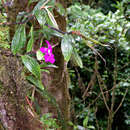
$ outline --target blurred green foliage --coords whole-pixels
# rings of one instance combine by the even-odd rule
[[[52,114],[51,113],[47,113],[43,115],[40,119],[40,120],[43,124],[44,128],[47,130],[59,128],[59,127],[56,122],[56,119],[52,118]]]
[[[123,3],[118,2],[116,5],[112,5],[118,9],[113,14],[110,10],[109,13],[105,15],[101,12],[101,9],[93,9],[86,5],[77,2],[71,6],[67,9],[68,13],[68,31],[73,30],[78,30],[86,36],[91,37],[99,41],[103,44],[109,45],[108,47],[104,47],[96,45],[90,42],[105,59],[106,61],[106,67],[101,58],[98,58],[99,62],[99,71],[104,81],[108,88],[106,89],[111,89],[113,85],[113,80],[114,60],[115,44],[117,47],[118,52],[117,55],[118,59],[117,84],[117,88],[115,93],[116,97],[115,104],[115,108],[118,106],[123,97],[125,93],[126,88],[130,87],[130,70],[129,66],[130,60],[130,43],[127,39],[129,38],[125,34],[130,26],[129,22],[124,18],[124,14],[123,9],[124,11]],[[107,111],[103,101],[100,97],[92,106],[88,107],[94,100],[98,96],[100,92],[99,86],[97,80],[95,82],[92,87],[88,92],[88,96],[87,94],[84,101],[81,95],[83,95],[82,91],[81,86],[77,80],[79,74],[75,70],[75,68],[70,64],[69,70],[71,78],[71,83],[70,90],[73,101],[72,100],[74,115],[74,122],[79,125],[83,126],[84,122],[88,117],[88,125],[92,125],[95,129],[99,129],[97,125],[99,125],[100,129],[105,130],[107,127]],[[95,57],[91,49],[86,47],[83,40],[79,36],[76,40],[76,46],[79,53],[83,61],[83,65],[84,65],[83,69],[78,69],[80,75],[86,88],[86,90],[89,83],[94,72],[94,65],[95,61],[94,57]],[[117,113],[114,118],[113,126],[113,130],[117,129],[120,130],[124,129],[128,129],[128,125],[130,121],[130,114],[128,109],[130,106],[129,102],[130,90],[129,90],[125,99],[121,107]],[[108,102],[110,106],[111,96],[112,94],[111,91],[108,97]],[[106,6],[108,7],[106,1]]]
[[[7,43],[9,42],[8,37],[8,27],[6,27],[0,26],[0,47],[5,48],[5,49],[10,48],[9,44]],[[0,23],[2,23],[6,21],[5,17],[0,14]]]

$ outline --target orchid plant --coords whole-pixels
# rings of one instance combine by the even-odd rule
[[[48,43],[50,42],[46,40],[46,42],[48,46],[48,48],[44,47],[41,47],[40,50],[42,53],[45,53],[44,57],[45,61],[45,62],[49,62],[53,64],[55,61],[54,54],[52,52],[52,47],[50,43]]]

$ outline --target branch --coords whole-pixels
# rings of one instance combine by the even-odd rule
[[[115,45],[115,50],[114,54],[115,58],[114,59],[114,72],[113,79],[114,77],[113,86],[114,88],[112,92],[111,106],[111,112],[113,112],[113,110],[115,103],[115,90],[117,85],[116,81],[117,83],[117,45]]]
[[[105,96],[103,91],[101,83],[102,85],[102,82],[104,87],[104,83],[103,83],[100,75],[98,71],[98,65],[96,57],[95,60],[96,58],[95,65],[95,69],[97,76],[97,77],[99,84],[100,90],[103,97],[104,102],[106,107],[109,112],[110,112],[110,108],[108,106]]]
[[[101,93],[99,93],[99,94],[94,100],[91,104],[88,105],[88,108],[96,102],[99,97],[100,97]]]
[[[114,114],[116,114],[116,113],[120,108],[121,107],[126,95],[128,91],[128,88],[127,88],[123,97],[119,105],[115,111]]]
[[[88,84],[88,85],[85,91],[82,96],[83,100],[87,94],[89,88],[93,86],[95,82],[96,76],[96,72],[94,72],[89,83]]]
[[[87,107],[89,107],[95,103],[102,93],[100,92],[98,95],[90,105],[89,103],[89,106]],[[115,87],[114,85],[114,87],[108,90],[103,92],[104,94],[109,92],[113,90]],[[118,84],[119,84],[119,83],[118,82]]]
[[[98,44],[104,46],[108,46],[110,45],[105,45],[96,40],[93,39],[89,37],[83,35],[83,33],[82,35],[80,31],[72,31],[68,33],[70,34],[74,34],[79,36],[85,39],[85,40],[93,42],[94,44]]]
[[[100,130],[99,124],[97,119],[96,114],[98,110],[98,107],[96,105],[96,109],[94,113],[96,120],[96,125],[98,130]]]
[[[35,16],[31,15],[28,17],[29,18],[21,22],[17,22],[9,23],[11,22],[0,23],[0,26],[6,26],[19,24],[24,24],[33,19],[34,17]]]
[[[69,32],[64,32],[58,29],[51,26],[47,24],[44,25],[51,29],[63,34],[67,34]]]

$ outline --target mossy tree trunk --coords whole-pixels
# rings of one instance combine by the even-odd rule
[[[11,55],[10,51],[2,51],[1,49],[0,54],[0,114],[1,124],[6,128],[9,130],[41,130],[42,128],[41,124],[35,119],[33,119],[30,115],[27,110],[27,104],[25,100],[26,95],[30,86],[25,79],[22,74],[23,68],[23,66],[20,58],[15,56]],[[60,108],[63,118],[65,121],[65,128],[63,128],[67,130],[72,129],[67,125],[68,121],[70,121],[70,98],[68,89],[69,85],[70,82],[66,64],[63,57],[60,46],[60,39],[55,37],[52,37],[51,41],[53,41],[53,43],[59,43],[59,45],[54,48],[54,53],[56,61],[55,64],[59,67],[53,69],[47,68],[50,72],[50,74],[43,72],[42,75],[42,80],[44,85],[52,96],[54,96]],[[8,21],[10,22],[14,22],[16,21],[16,17],[19,11],[24,11],[29,9],[25,8],[27,7],[27,0],[23,0],[23,3],[18,0],[14,0],[14,5],[11,7],[9,7],[8,17]],[[51,104],[45,99],[41,98],[41,96],[36,93],[36,97],[40,105],[42,114],[47,113],[53,113],[53,117],[57,118],[58,117],[57,108]],[[54,11],[54,15],[59,27],[61,31],[66,31],[66,19],[65,17],[60,15],[55,9]],[[15,31],[15,27],[14,25],[10,25],[9,34],[10,32],[10,38],[11,40],[13,36]],[[66,9],[66,1],[64,0],[60,0],[56,2],[60,2]]]

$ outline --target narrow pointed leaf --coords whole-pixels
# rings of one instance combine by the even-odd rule
[[[60,14],[60,15],[64,16],[65,14],[65,10],[63,6],[61,6],[63,5],[57,2],[56,4],[57,10]]]
[[[73,52],[71,58],[72,63],[75,64],[75,65],[81,67],[79,68],[83,68],[83,64],[81,59],[77,52],[77,51],[74,47]]]
[[[37,4],[33,10],[32,14],[34,15],[35,13],[35,11],[40,10],[41,6],[44,4],[46,0],[40,0]]]
[[[27,76],[27,80],[29,81],[37,87],[41,89],[42,90],[44,90],[44,87],[41,81],[42,80],[39,80],[32,76]]]
[[[40,0],[37,4],[33,10],[33,12],[31,13],[35,14],[35,10],[36,11],[41,9],[42,6],[47,6],[45,5],[50,6],[54,7],[55,5],[55,0],[49,0],[51,1],[44,0]],[[43,10],[44,9],[41,10],[42,12]]]
[[[17,29],[14,35],[11,46],[11,51],[12,51],[14,55],[19,51],[20,51],[21,48],[23,48],[26,42],[26,38],[25,25],[20,25]]]
[[[46,22],[46,11],[44,10],[36,10],[35,13],[35,15],[38,21],[41,26],[45,26],[44,25]]]
[[[51,21],[52,22],[54,27],[58,29],[58,26],[56,21],[54,17],[51,12],[46,8],[48,7],[45,8]]]
[[[30,72],[34,75],[35,75],[36,78],[40,79],[40,72],[41,74],[40,66],[37,61],[33,58],[27,55],[23,55],[25,56],[22,56],[22,61],[23,63]]]
[[[87,128],[88,120],[88,115],[83,121],[83,125],[86,129]]]
[[[34,41],[34,37],[33,30],[33,26],[32,26],[30,31],[31,37],[28,42],[27,47],[27,52],[33,51],[32,50],[32,49]]]
[[[91,48],[99,57],[100,55],[100,57],[104,62],[106,65],[106,61],[100,53],[88,42],[87,41],[85,42],[87,46]]]
[[[63,39],[62,37],[61,46],[62,53],[63,55],[66,62],[67,60],[67,63],[70,59],[73,49],[72,44],[71,46],[72,40],[71,36],[67,35],[64,35]]]

